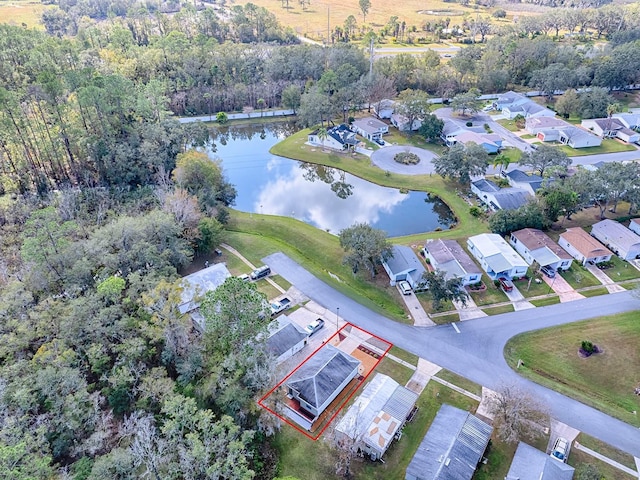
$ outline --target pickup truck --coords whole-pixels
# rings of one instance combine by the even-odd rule
[[[291,308],[292,304],[291,300],[285,297],[279,300],[271,302],[271,315],[272,317],[277,315],[285,310]]]

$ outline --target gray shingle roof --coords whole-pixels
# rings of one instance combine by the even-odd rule
[[[409,479],[430,480],[470,480],[488,444],[493,428],[470,413],[446,404],[443,404],[417,450],[407,469],[405,478]]]
[[[574,473],[574,468],[564,463],[553,459],[548,455],[541,451],[520,441],[507,475],[506,480],[572,480]]]
[[[410,247],[401,245],[394,245],[392,250],[393,252],[393,257],[388,259],[385,263],[391,272],[398,273],[406,271],[416,271],[419,278],[425,270],[424,266],[413,250]]]
[[[356,138],[356,134],[348,128],[348,126],[344,124],[340,124],[331,128],[327,130],[327,135],[332,137],[340,143],[344,145],[355,145],[359,142]]]
[[[353,372],[361,363],[356,359],[332,346],[327,344],[304,363],[286,382],[287,386],[298,392],[300,398],[312,406],[319,408]]]
[[[510,171],[505,175],[511,179],[516,182],[523,183],[529,183],[538,182],[543,180],[543,178],[539,176],[534,174],[530,175],[523,171],[518,169]]]
[[[469,274],[481,274],[482,272],[475,262],[471,258],[463,248],[454,240],[447,240],[438,239],[434,240],[428,240],[424,247],[429,251],[431,256],[438,264],[433,266],[445,271],[445,278],[460,277]]]
[[[471,183],[479,190],[485,192],[496,192],[500,190],[500,188],[494,183],[488,180],[484,179],[480,179],[473,182]]]
[[[300,328],[289,321],[282,322],[282,318],[287,316],[283,315],[278,318],[284,325],[267,338],[267,349],[277,357],[278,357],[295,346],[309,335]]]
[[[500,208],[506,210],[516,209],[526,204],[530,197],[529,193],[523,189],[515,188],[504,188],[493,194]]]
[[[207,291],[212,291],[224,283],[227,278],[231,276],[227,268],[225,263],[217,263],[187,276],[183,277],[182,283],[183,289],[181,296],[181,302],[179,306],[179,310],[181,314],[194,310],[199,306],[199,297],[204,295]]]

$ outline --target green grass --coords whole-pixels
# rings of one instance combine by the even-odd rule
[[[507,305],[497,306],[498,307],[483,308],[482,311],[488,315],[497,315],[505,313],[509,313],[514,311],[514,307],[511,303]]]
[[[522,154],[522,153],[519,149],[515,148],[505,148],[499,153],[509,158],[511,164],[517,164],[521,158]]]
[[[510,301],[503,291],[495,286],[492,280],[483,275],[482,279],[487,288],[483,291],[467,291],[478,306],[490,305]]]
[[[578,289],[588,287],[602,285],[589,271],[575,261],[574,260],[569,270],[562,271],[560,274],[574,289]]]
[[[560,303],[560,298],[556,295],[550,297],[541,299],[531,300],[530,303],[537,307],[541,307],[555,304]]]
[[[640,364],[640,351],[638,347],[640,332],[639,311],[606,317],[601,317],[585,321],[518,335],[509,341],[505,348],[505,358],[513,369],[520,358],[525,364],[517,371],[522,375],[633,425],[640,426],[640,418],[630,412],[640,411],[640,397],[634,394],[634,388],[639,386],[640,380],[637,375],[637,369],[629,367]],[[604,352],[584,359],[577,353],[582,340],[592,341]]]
[[[395,380],[401,385],[405,386],[415,371],[395,361],[388,358],[384,358],[376,368],[375,372],[384,374],[389,376]]]
[[[635,462],[632,456],[613,447],[603,442],[584,433],[580,433],[576,439],[580,444],[601,454],[623,465],[635,470],[636,468]],[[606,478],[615,478],[613,475]],[[572,452],[577,451],[574,448]],[[615,471],[622,473],[618,470]]]
[[[475,394],[481,397],[482,391],[482,386],[469,380],[446,369],[441,369],[436,375],[436,377],[455,385],[467,391]]]
[[[596,147],[590,147],[575,149],[565,145],[556,145],[569,156],[582,156],[599,154],[624,152],[638,150],[632,145],[628,145],[612,139],[603,139],[602,144]],[[640,158],[640,151],[639,156]]]
[[[393,346],[388,353],[412,365],[417,366],[418,360],[419,357],[417,355],[410,353],[395,346]]]
[[[252,263],[261,263],[260,258],[280,250],[302,265],[313,274],[343,293],[375,311],[402,322],[407,322],[405,310],[394,297],[397,293],[394,286],[379,287],[360,276],[353,276],[350,269],[341,264],[343,253],[336,237],[292,218],[249,214],[232,210],[226,233],[227,242],[247,256]],[[337,276],[340,281],[334,279],[329,273]]]
[[[602,287],[591,288],[583,290],[580,290],[580,294],[586,297],[593,297],[603,295],[605,295],[609,293],[606,287],[602,286]]]
[[[415,133],[411,134],[400,132],[396,129],[391,129],[388,134],[384,134],[384,140],[390,143],[400,145],[409,145],[425,149],[437,154],[440,155],[448,149],[441,145],[427,142],[421,135]]]
[[[619,285],[628,290],[633,290],[639,287],[640,284],[636,281],[628,281],[630,282],[619,283],[621,284]]]
[[[516,281],[515,284],[516,288],[520,291],[525,298],[530,298],[548,294],[554,292],[545,282],[540,279],[540,283],[536,283],[535,277],[534,276],[529,284],[529,280],[524,280]]]
[[[24,24],[29,28],[34,28],[42,31],[44,28],[41,22],[42,15],[45,10],[53,7],[34,1],[14,0],[10,2],[0,4],[0,22],[18,26]]]
[[[607,275],[615,282],[632,280],[640,278],[640,271],[632,265],[616,256],[612,256],[610,261],[614,263],[614,267],[607,269],[602,271]]]
[[[501,119],[496,121],[498,123],[508,130],[512,132],[516,132],[520,131],[520,128],[518,128],[515,121],[514,120],[506,119]]]
[[[433,316],[432,315],[431,320],[438,325],[446,324],[450,323],[457,322],[461,319],[459,319],[459,314],[457,313],[450,313],[452,314],[448,314],[439,316]]]
[[[524,140],[528,139],[532,139],[537,138],[535,135],[531,134],[525,134],[520,136],[520,138]]]
[[[430,315],[433,314],[442,313],[456,310],[452,302],[446,301],[441,302],[439,311],[433,308],[432,295],[429,291],[424,291],[416,294],[417,297],[425,312]]]
[[[309,131],[306,129],[294,134],[272,147],[270,152],[287,158],[319,164],[340,169],[371,182],[383,186],[416,191],[426,191],[437,196],[443,200],[455,214],[458,221],[455,227],[446,231],[432,232],[393,238],[394,243],[409,244],[423,242],[427,238],[463,238],[487,231],[486,223],[470,215],[469,206],[455,191],[462,187],[454,182],[447,181],[436,175],[404,175],[392,173],[388,174],[379,168],[372,165],[370,159],[360,156],[352,157],[348,155],[326,152],[305,145]],[[416,142],[422,142],[421,147],[428,148],[443,148],[426,144],[415,135],[403,136],[405,143]]]

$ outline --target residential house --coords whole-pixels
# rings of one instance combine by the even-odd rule
[[[591,235],[601,242],[622,259],[627,260],[640,258],[640,236],[635,233],[620,223],[609,219],[605,219],[593,225]]]
[[[640,130],[640,113],[613,113],[612,117],[616,118],[627,128],[638,131]]]
[[[530,266],[535,260],[540,266],[548,266],[556,270],[565,270],[570,268],[573,258],[546,234],[540,230],[531,228],[526,228],[513,232],[510,236],[509,242]]]
[[[612,252],[591,236],[586,231],[579,227],[567,228],[564,233],[560,234],[558,244],[583,265],[590,263],[595,264],[611,260]]]
[[[582,120],[581,125],[586,128],[592,131],[600,137],[609,138],[616,138],[628,143],[640,142],[640,133],[637,132],[625,126],[619,118],[615,117],[610,118],[603,118]]]
[[[321,139],[320,129],[315,130],[308,135],[308,143],[313,145],[340,151],[355,147],[358,143],[355,132],[351,131],[348,126],[344,124],[340,124],[326,130],[326,137]]]
[[[443,403],[437,414],[406,470],[405,480],[471,480],[478,465],[482,459],[493,431],[492,427],[470,413]]]
[[[417,400],[418,394],[400,385],[390,377],[377,372],[342,418],[335,428],[336,433],[355,442],[355,448],[365,454],[369,455],[372,460],[381,459],[388,449],[394,439],[400,435],[403,427],[414,408]]]
[[[471,191],[485,204],[493,211],[501,210],[507,210],[516,209],[524,205],[530,200],[531,196],[527,190],[512,187],[506,188],[501,188],[491,181],[483,178],[471,182]]]
[[[399,113],[393,113],[390,118],[391,124],[395,127],[400,131],[417,131],[422,125],[422,119],[418,118],[414,119],[411,125],[409,125],[409,119],[405,116]]]
[[[502,147],[503,138],[495,134],[488,134],[482,126],[468,126],[463,122],[456,119],[446,118],[442,119],[444,123],[443,130],[441,134],[441,138],[449,148],[457,143],[463,144],[472,143],[480,145],[489,153],[497,153]]]
[[[200,331],[204,331],[204,319],[198,311],[202,297],[209,291],[213,291],[225,282],[231,275],[227,268],[225,263],[217,263],[208,267],[186,276],[182,279],[181,284],[182,290],[180,303],[177,307],[181,315],[189,314],[194,322],[194,326]]]
[[[313,423],[359,373],[360,361],[345,353],[330,344],[326,344],[318,351],[301,365],[286,381],[287,397],[293,402],[293,406],[287,403],[287,415],[309,431]]]
[[[269,335],[266,346],[268,351],[276,357],[276,362],[279,363],[289,358],[307,345],[309,334],[300,326],[294,322],[286,315],[281,315],[269,325]]]
[[[601,145],[602,139],[596,135],[585,129],[577,127],[563,120],[553,117],[534,117],[526,119],[525,129],[530,133],[536,136],[541,142],[549,142],[553,141],[561,143],[576,149],[581,148],[593,147]]]
[[[552,458],[551,456],[521,441],[518,446],[505,480],[572,480],[574,473],[574,467]]]
[[[407,280],[414,290],[418,290],[422,288],[422,277],[426,270],[421,260],[410,247],[401,245],[394,245],[392,248],[392,257],[381,262],[390,279],[390,283],[393,287],[398,281]]]
[[[639,235],[640,235],[640,218],[635,218],[631,220],[628,228],[632,231]]]
[[[538,104],[534,101],[525,96],[512,91],[511,91],[499,96],[494,103],[495,108],[500,111],[509,119],[513,119],[519,115],[523,116],[524,118],[537,117],[555,117],[555,112]]]
[[[423,252],[425,256],[429,261],[433,268],[445,272],[445,279],[458,278],[462,279],[463,287],[481,281],[482,271],[456,240],[429,239],[424,246]]]
[[[371,141],[381,139],[383,134],[388,133],[389,129],[387,124],[372,117],[367,117],[363,118],[357,119],[352,123],[352,128],[361,136]]]
[[[502,171],[502,175],[506,178],[512,187],[521,189],[527,191],[531,196],[535,196],[536,192],[543,184],[544,180],[541,176],[533,174],[528,174],[523,171],[518,169],[515,169],[508,172]]]
[[[394,111],[396,102],[392,100],[388,99],[384,99],[379,102],[373,106],[374,112],[378,118],[383,119],[390,119]]]
[[[492,280],[502,277],[513,278],[519,278],[525,276],[527,272],[528,266],[527,262],[512,248],[507,243],[500,235],[486,233],[473,236],[467,239],[467,244],[468,248],[471,253],[479,262],[482,268]]]

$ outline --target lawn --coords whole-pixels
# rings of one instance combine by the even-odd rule
[[[500,154],[506,156],[509,160],[511,165],[512,164],[517,164],[519,161],[522,155],[522,151],[516,148],[506,148],[502,150],[501,149]],[[490,158],[490,165],[494,161]]]
[[[482,280],[487,288],[483,291],[473,291],[467,290],[474,302],[479,306],[489,305],[499,303],[510,301],[509,300],[505,293],[499,288],[494,285],[493,281],[484,275],[483,274]]]
[[[610,139],[603,139],[602,144],[596,147],[590,147],[575,149],[565,145],[557,145],[559,149],[565,152],[570,157],[609,153],[614,153],[638,150],[632,145],[626,144],[616,140]]]
[[[436,375],[436,377],[448,382],[476,395],[481,396],[482,392],[482,386],[473,382],[450,371],[445,369],[441,369]]]
[[[457,322],[460,320],[459,315],[458,313],[453,313],[449,314],[436,316],[432,316],[430,317],[432,321],[438,325],[447,324],[455,322]]]
[[[409,134],[400,132],[396,129],[391,129],[389,133],[384,135],[384,140],[389,143],[400,145],[411,145],[419,148],[423,148],[431,151],[439,155],[448,149],[441,145],[427,142],[420,134]]]
[[[603,287],[598,287],[580,290],[580,294],[586,297],[593,297],[603,295],[605,295],[609,293],[606,287],[602,286]]]
[[[53,7],[41,4],[40,2],[19,0],[14,0],[10,2],[0,4],[0,22],[18,26],[25,25],[29,28],[33,28],[42,30],[43,26],[41,22],[42,13],[47,9]]]
[[[556,390],[635,426],[640,426],[640,420],[632,411],[640,411],[640,396],[634,394],[634,389],[640,385],[637,369],[629,366],[640,365],[640,351],[638,347],[640,332],[639,312],[635,311],[608,317],[601,317],[585,321],[518,335],[509,341],[505,348],[505,356],[510,366],[515,368],[519,358],[525,363],[517,371],[524,376]],[[578,350],[582,340],[591,341],[604,351],[585,359],[579,355]]]
[[[601,285],[601,283],[587,270],[579,264],[574,261],[569,270],[562,271],[560,274],[574,289],[578,289],[586,287]]]
[[[488,315],[497,315],[505,313],[509,313],[514,311],[514,307],[511,303],[507,305],[503,305],[497,307],[485,308],[481,310]]]
[[[554,292],[545,282],[540,279],[540,283],[536,283],[536,277],[534,277],[529,280],[520,280],[513,282],[516,287],[522,294],[526,298],[530,298],[549,294]]]
[[[634,267],[634,266],[614,255],[611,260],[615,266],[602,271],[611,278],[615,282],[625,281],[632,280],[640,278],[640,271]]]
[[[385,357],[378,365],[375,370],[375,372],[384,374],[390,376],[400,384],[405,386],[415,371],[395,361]]]
[[[530,303],[537,307],[541,307],[555,304],[560,303],[560,298],[556,295],[550,297],[541,299],[531,300]]]
[[[418,362],[418,356],[414,354],[410,353],[395,346],[394,345],[388,353],[412,365],[416,366]]]
[[[498,123],[508,130],[512,132],[516,132],[520,131],[520,128],[515,124],[517,123],[513,120],[507,119],[501,119],[496,121]]]
[[[528,139],[532,139],[537,138],[535,135],[531,134],[525,134],[520,136],[520,138],[524,140]]]
[[[576,439],[579,443],[588,448],[598,452],[619,463],[630,468],[636,469],[635,461],[631,455],[621,451],[599,440],[581,432]],[[606,478],[616,478],[614,474],[610,476],[606,476]],[[573,449],[570,460],[573,458],[573,452],[577,452],[577,450]],[[616,468],[617,473],[623,473],[618,470]],[[569,463],[573,465],[573,461]]]
[[[442,313],[446,312],[455,311],[455,308],[452,302],[448,301],[441,302],[440,310],[434,310],[432,303],[432,294],[428,291],[424,291],[416,294],[419,301],[423,308],[427,314]]]

